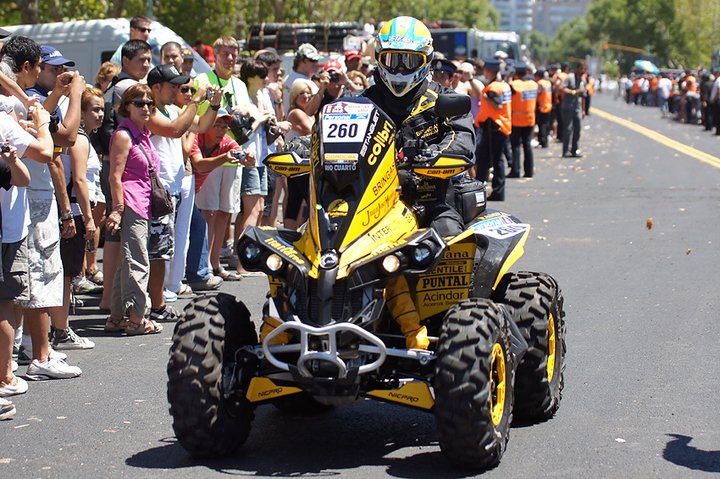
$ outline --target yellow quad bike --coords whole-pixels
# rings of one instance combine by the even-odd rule
[[[270,155],[264,163],[284,176],[310,174],[310,208],[308,221],[300,231],[270,228],[248,228],[240,239],[236,250],[245,270],[266,272],[270,286],[259,338],[245,305],[227,293],[194,300],[176,327],[168,367],[168,395],[174,430],[181,445],[195,457],[231,454],[247,440],[256,406],[271,403],[283,410],[309,414],[367,398],[386,401],[435,414],[442,452],[454,466],[489,469],[499,463],[506,446],[513,411],[530,421],[549,419],[558,408],[564,381],[565,331],[562,293],[554,279],[543,273],[507,273],[511,265],[521,256],[531,226],[504,212],[485,210],[484,184],[457,184],[457,202],[466,222],[466,230],[456,237],[443,238],[432,228],[419,228],[414,210],[402,201],[395,146],[395,125],[377,106],[363,98],[340,100],[323,107],[311,140],[309,162],[289,152]],[[406,349],[405,338],[387,309],[388,281],[402,274],[432,343],[427,351]],[[440,156],[411,167],[416,177],[453,178],[471,166],[466,158]],[[446,118],[467,112],[468,105],[454,96],[440,96],[435,104],[439,116]]]

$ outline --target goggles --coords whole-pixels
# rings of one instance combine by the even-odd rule
[[[387,70],[393,74],[398,73],[402,69],[408,72],[413,72],[423,67],[428,61],[427,55],[419,52],[390,50],[381,52],[378,56],[378,62]]]

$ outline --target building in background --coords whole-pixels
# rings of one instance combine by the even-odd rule
[[[554,36],[561,26],[574,19],[587,13],[590,4],[590,0],[533,0],[533,29],[544,33],[550,37]]]
[[[533,30],[533,5],[537,0],[490,0],[490,4],[500,13],[500,31],[507,31],[524,32]]]

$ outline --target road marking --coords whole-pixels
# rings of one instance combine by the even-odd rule
[[[593,107],[591,112],[602,118],[620,125],[632,130],[660,143],[679,152],[720,169],[720,158],[714,156],[692,147],[671,139],[648,128],[639,125],[633,122],[616,116]]]

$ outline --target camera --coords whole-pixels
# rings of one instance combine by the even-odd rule
[[[10,147],[8,143],[0,143],[0,152],[5,153],[11,152],[10,151]]]
[[[214,97],[214,93],[213,92],[208,90],[205,94],[205,99],[209,101]]]
[[[246,153],[243,151],[237,151],[233,153],[233,157],[237,160],[240,161],[244,161],[246,158]]]
[[[334,72],[329,75],[329,81],[332,83],[338,83],[340,80],[340,74],[336,72]]]

